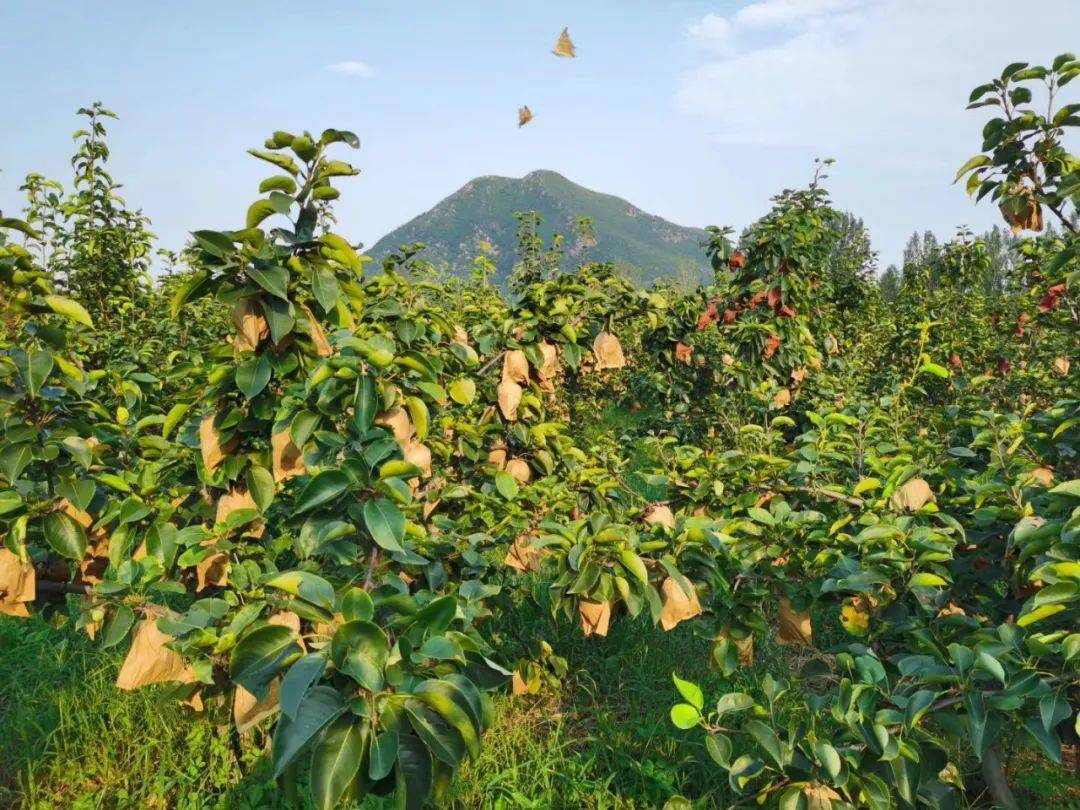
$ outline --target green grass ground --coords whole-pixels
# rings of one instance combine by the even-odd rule
[[[587,640],[567,621],[553,622],[524,601],[494,621],[488,629],[508,656],[516,653],[517,639],[539,634],[570,662],[571,674],[561,689],[536,698],[498,695],[496,726],[487,733],[481,759],[464,767],[446,802],[452,806],[484,808],[659,808],[674,793],[695,798],[695,807],[722,807],[730,801],[725,775],[709,761],[700,740],[690,742],[670,725],[667,712],[673,700],[671,670],[704,686],[707,696],[745,687],[761,670],[727,681],[708,667],[708,644],[684,626],[666,635],[642,622],[616,621],[608,638]],[[68,628],[52,628],[39,619],[17,620],[0,617],[0,808],[280,808],[296,806],[271,782],[265,759],[268,736],[260,730],[245,738],[239,768],[230,742],[227,712],[209,707],[203,715],[156,699],[154,689],[122,694],[112,686],[121,655],[98,649]],[[1013,782],[1028,807],[1080,807],[1080,784],[1034,754],[1021,753]],[[759,665],[776,665],[778,649],[759,644]],[[386,803],[368,799],[365,810],[380,808]]]

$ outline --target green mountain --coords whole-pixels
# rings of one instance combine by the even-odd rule
[[[484,242],[498,267],[494,280],[502,285],[510,273],[515,262],[517,211],[538,211],[543,221],[542,232],[547,242],[555,232],[563,235],[567,265],[581,261],[610,261],[624,267],[630,278],[644,285],[659,277],[674,278],[692,285],[709,272],[702,244],[706,234],[705,230],[680,226],[643,211],[623,199],[584,188],[553,171],[540,170],[519,178],[486,176],[474,179],[427,211],[378,240],[368,253],[379,260],[402,245],[421,241],[427,245],[426,259],[466,277]],[[576,217],[591,217],[593,224],[593,239],[579,240],[575,227]]]

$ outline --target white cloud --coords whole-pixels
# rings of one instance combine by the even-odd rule
[[[731,22],[721,15],[709,13],[697,22],[687,26],[687,32],[692,39],[699,44],[709,49],[722,51],[726,49],[730,43],[733,27]]]
[[[865,0],[761,0],[739,9],[734,16],[735,23],[749,27],[773,27],[789,25],[796,22],[854,8],[862,4]]]
[[[333,72],[360,78],[373,78],[376,74],[375,70],[365,63],[358,61],[343,61],[326,66],[327,69]]]
[[[1080,22],[1080,5],[1073,0],[1044,0],[1039,13],[1059,24],[1041,30],[1039,42],[1019,42],[1009,21],[1013,0],[874,0],[857,6],[844,0],[763,0],[744,7],[727,19],[735,44],[728,52],[712,56],[679,76],[674,103],[680,112],[704,119],[718,141],[807,146],[825,152],[853,145],[880,150],[883,161],[914,152],[940,153],[946,143],[950,152],[978,147],[971,134],[976,114],[963,111],[969,89],[999,73],[1004,64],[1018,58],[1045,63],[1067,47]],[[748,30],[765,24],[786,27],[771,29]]]

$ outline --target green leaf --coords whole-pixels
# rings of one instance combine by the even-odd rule
[[[288,194],[295,194],[297,189],[295,181],[289,175],[274,175],[263,180],[260,184],[258,189],[260,193],[267,193],[271,191],[276,191]]]
[[[33,447],[28,443],[9,444],[0,450],[0,469],[10,483],[15,483],[33,458]]]
[[[716,706],[716,710],[720,715],[741,712],[753,708],[755,701],[749,694],[738,692],[724,694],[718,701]]]
[[[293,512],[298,515],[329,503],[348,490],[350,483],[348,476],[340,470],[327,470],[320,473],[307,484],[296,501]]]
[[[1006,683],[1006,677],[1004,669],[998,660],[985,651],[978,651],[976,658],[976,665],[980,667],[995,677],[1004,686]]]
[[[281,681],[279,705],[283,714],[291,719],[295,718],[296,712],[304,696],[310,688],[321,676],[327,665],[328,659],[326,653],[321,652],[305,655],[292,664]]]
[[[51,353],[44,350],[34,350],[28,353],[19,349],[13,349],[10,354],[20,378],[30,397],[36,397],[54,368],[55,362]]]
[[[438,634],[447,631],[457,614],[457,598],[452,594],[434,599],[417,612],[413,618],[415,624],[426,629],[430,633]]]
[[[260,512],[264,512],[268,509],[274,498],[276,488],[272,473],[264,467],[257,465],[253,465],[248,468],[245,476],[249,491]]]
[[[984,154],[980,154],[971,158],[963,164],[956,174],[954,181],[955,182],[970,171],[976,168],[991,164],[991,158]]]
[[[293,159],[285,155],[267,151],[252,149],[248,149],[248,153],[255,157],[268,162],[286,171],[294,178],[298,176],[301,171]]]
[[[393,552],[404,550],[401,543],[405,533],[406,520],[404,516],[394,503],[385,498],[374,498],[364,502],[362,513],[366,528],[376,544],[385,550]]]
[[[273,745],[274,777],[278,777],[315,735],[345,711],[346,705],[341,695],[333,688],[326,686],[316,686],[309,690],[304,696],[293,718],[282,715],[275,730]]]
[[[44,522],[44,532],[46,540],[51,548],[59,555],[77,561],[81,561],[85,554],[87,543],[87,535],[82,525],[68,515],[62,512],[55,511],[48,514]]]
[[[184,305],[188,301],[207,291],[210,285],[210,275],[208,270],[199,270],[190,275],[176,290],[170,302],[170,317],[176,319]],[[198,240],[198,231],[195,235]]]
[[[170,408],[162,424],[162,438],[167,439],[172,432],[187,414],[191,407],[191,403],[179,403]]]
[[[707,751],[712,759],[718,764],[726,769],[729,765],[733,747],[730,738],[722,734],[709,734],[706,738],[705,743]]]
[[[948,582],[938,575],[927,572],[919,572],[911,577],[909,584],[909,588],[929,588],[946,586]]]
[[[267,218],[278,212],[275,207],[269,199],[260,199],[255,202],[249,207],[246,217],[246,228],[256,228]]]
[[[246,274],[264,290],[279,299],[287,300],[288,273],[285,268],[277,266],[263,269],[253,265],[246,268]],[[265,310],[268,318],[271,312]]]
[[[257,358],[253,358],[239,364],[236,369],[235,378],[237,387],[246,398],[250,400],[262,392],[270,380],[271,372],[271,366],[268,355],[265,353]]]
[[[397,758],[398,744],[398,735],[392,729],[381,733],[373,740],[370,753],[368,774],[370,779],[376,782],[386,777],[392,769]]]
[[[370,621],[374,614],[374,604],[369,594],[364,589],[357,587],[352,587],[341,597],[341,613],[346,621]]]
[[[326,610],[333,610],[335,599],[335,593],[332,585],[321,577],[311,572],[297,570],[281,573],[266,582],[266,587],[278,588]]]
[[[842,763],[840,756],[834,747],[827,742],[822,741],[815,744],[814,749],[816,756],[830,778],[834,780],[838,777],[841,771]]]
[[[122,642],[127,636],[135,620],[135,615],[131,608],[124,604],[119,604],[110,620],[105,626],[101,643],[102,648],[110,648]]]
[[[787,746],[782,743],[772,728],[760,721],[755,719],[747,722],[743,727],[773,759],[777,766],[783,768],[786,764]]]
[[[630,549],[623,549],[619,554],[620,560],[624,567],[643,585],[648,585],[648,572],[644,562],[639,555]]]
[[[249,633],[239,640],[231,655],[230,664],[230,676],[233,682],[242,686],[259,700],[265,697],[271,680],[277,675],[286,659],[301,651],[293,629],[278,625],[265,625]]]
[[[461,736],[443,721],[437,713],[418,700],[411,700],[405,703],[405,711],[411,726],[418,736],[427,746],[434,756],[455,770],[466,752]]]
[[[672,673],[673,680],[677,689],[682,696],[684,700],[695,708],[700,712],[703,708],[704,704],[704,697],[701,689],[694,683],[681,679],[674,673]]]
[[[676,727],[684,730],[696,727],[700,723],[701,717],[699,710],[695,707],[687,703],[681,703],[673,706],[670,711],[670,717],[672,722]]]
[[[928,373],[943,379],[948,379],[950,375],[947,369],[935,363],[924,361],[917,371],[920,373]]]
[[[329,725],[314,748],[312,754],[310,782],[316,805],[321,810],[332,810],[343,796],[363,764],[367,751],[371,728],[368,721],[359,719],[350,714],[343,714]]]
[[[463,405],[469,405],[474,400],[476,393],[476,386],[473,380],[468,378],[459,378],[450,383],[448,390],[450,397],[456,402]]]
[[[384,679],[383,671],[388,655],[388,644],[385,632],[376,624],[366,621],[351,621],[339,626],[331,641],[331,657],[338,669],[371,691],[378,691],[383,687]]]
[[[48,295],[44,297],[46,303],[54,312],[79,324],[93,328],[93,322],[87,310],[77,301],[58,295]]]
[[[398,798],[398,807],[402,810],[421,810],[431,797],[434,781],[434,766],[428,747],[418,738],[409,734],[397,734],[397,743],[396,794]]]
[[[353,421],[357,429],[362,434],[373,427],[378,410],[379,400],[375,379],[371,374],[365,373],[358,378],[354,403],[354,410]]]
[[[327,267],[318,267],[312,275],[312,290],[316,299],[324,312],[329,312],[335,307],[341,292],[339,283],[333,273]]]
[[[497,471],[494,477],[495,485],[499,493],[508,501],[514,500],[517,496],[519,491],[519,486],[517,480],[507,472],[503,471]]]
[[[1045,754],[1058,765],[1062,764],[1061,742],[1055,730],[1047,731],[1040,718],[1030,717],[1023,721],[1024,728],[1039,745]]]
[[[480,755],[480,738],[481,728],[475,721],[467,706],[466,700],[457,687],[447,681],[430,679],[421,683],[414,691],[415,696],[432,708],[449,726],[457,731],[470,755],[474,759]]]
[[[1080,498],[1080,479],[1075,479],[1061,483],[1049,490],[1050,494],[1061,495],[1067,495],[1073,497]]]

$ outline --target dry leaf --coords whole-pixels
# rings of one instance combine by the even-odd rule
[[[570,38],[568,32],[568,28],[564,27],[552,51],[553,55],[566,58],[576,58],[576,49],[574,44]]]
[[[200,592],[209,587],[223,587],[227,584],[229,572],[231,565],[228,555],[222,552],[218,552],[210,555],[196,564],[197,584],[196,592]]]
[[[510,546],[504,559],[504,564],[521,572],[536,571],[540,570],[541,555],[540,550],[532,545],[532,537],[525,535],[520,535]]]
[[[1039,231],[1043,230],[1043,220],[1041,206],[1035,199],[1033,191],[1030,187],[1022,186],[1020,191],[1010,199],[1006,199],[999,207],[1005,221],[1009,224],[1014,235],[1018,234],[1024,230]],[[1023,206],[1016,211],[1011,203],[1019,197],[1024,197]]]
[[[516,421],[518,413],[518,407],[522,398],[523,390],[521,386],[512,380],[502,380],[497,389],[498,406],[504,418],[508,421]]]
[[[467,346],[470,345],[468,333],[459,325],[454,327],[454,333],[450,342],[462,344]]]
[[[780,599],[779,614],[779,626],[777,640],[780,645],[795,644],[802,644],[807,645],[812,644],[812,633],[811,618],[809,613],[795,611],[789,599],[785,597]]]
[[[774,395],[773,400],[775,407],[779,408],[783,408],[789,405],[791,401],[791,395],[790,390],[786,388],[782,388]]]
[[[1070,366],[1070,360],[1064,356],[1059,356],[1053,360],[1053,369],[1055,374],[1061,377],[1065,377],[1069,374]]]
[[[102,532],[94,536],[94,542],[88,544],[86,556],[78,563],[78,575],[76,581],[80,583],[93,585],[101,582],[104,573],[110,562],[108,554],[109,538]]]
[[[309,323],[311,340],[316,350],[317,355],[321,357],[327,357],[333,355],[333,350],[328,341],[325,333],[313,312],[307,305],[302,305],[301,308],[307,316]]]
[[[196,678],[192,669],[186,665],[180,655],[166,646],[174,638],[157,628],[157,616],[152,614],[136,624],[131,647],[117,677],[116,686],[122,690],[130,690],[157,683],[176,681],[186,683],[195,682]]]
[[[512,477],[521,483],[528,483],[531,478],[531,469],[527,463],[521,459],[511,459],[506,463],[505,471]]]
[[[24,603],[34,602],[36,596],[36,574],[32,565],[23,565],[18,556],[6,548],[0,547],[0,614],[26,618],[30,614]]]
[[[514,670],[512,677],[512,695],[519,696],[529,694],[528,686],[517,670]]]
[[[413,434],[412,424],[407,413],[403,408],[395,406],[389,410],[379,413],[376,417],[376,424],[390,429],[398,443],[403,446],[409,443]]]
[[[180,705],[187,706],[197,713],[202,713],[205,707],[201,697],[201,689],[196,689],[189,697],[183,700],[180,700]]]
[[[675,517],[671,509],[666,504],[654,504],[649,506],[643,514],[642,519],[646,524],[650,526],[659,524],[669,529],[675,529]]]
[[[596,635],[603,637],[607,635],[611,616],[611,606],[609,601],[597,602],[583,599],[579,601],[579,617],[582,629],[585,637]]]
[[[523,384],[527,382],[529,377],[529,367],[527,358],[523,350],[517,349],[515,350],[507,350],[504,354],[503,358],[502,381],[511,380],[517,383]]]
[[[217,506],[215,521],[219,523],[224,522],[233,512],[244,509],[257,510],[257,506],[253,498],[246,488],[235,486],[219,499]]]
[[[275,714],[279,711],[279,700],[280,696],[279,679],[275,678],[270,684],[267,693],[262,700],[257,700],[254,695],[241,686],[237,686],[234,691],[233,710],[233,718],[238,734],[244,734],[253,728],[262,720]]]
[[[551,379],[555,377],[559,369],[558,356],[558,350],[556,346],[546,341],[539,342],[539,347],[543,358],[543,362],[538,371],[538,376],[542,379]]]
[[[301,450],[293,441],[290,427],[271,436],[272,465],[274,482],[279,483],[306,473],[306,468]]]
[[[801,367],[793,370],[791,374],[791,380],[793,385],[798,386],[802,384],[808,377],[808,369]]]
[[[1052,469],[1046,467],[1042,467],[1032,471],[1029,475],[1030,481],[1043,487],[1050,487],[1054,481],[1054,473]]]
[[[432,454],[430,449],[422,443],[413,441],[403,447],[402,449],[404,460],[420,468],[422,478],[429,478],[432,474]]]
[[[781,337],[776,334],[769,334],[766,339],[762,351],[762,357],[765,361],[771,359],[778,349],[781,343]]]
[[[937,614],[938,617],[943,617],[952,615],[963,616],[967,615],[964,609],[953,602],[950,602],[947,606],[939,610]]]
[[[723,365],[729,367],[735,365],[735,359],[730,353],[725,353],[721,358]]]
[[[754,638],[752,634],[740,639],[734,639],[730,637],[728,629],[726,627],[720,634],[720,639],[729,639],[730,643],[734,644],[737,652],[737,658],[739,666],[744,667],[749,667],[753,666],[754,660]],[[713,658],[710,666],[715,668],[715,658]]]
[[[832,788],[823,784],[806,784],[803,788],[803,792],[807,800],[807,810],[831,810],[834,801],[842,801],[842,797]]]
[[[234,306],[231,315],[233,324],[236,331],[232,344],[241,351],[255,351],[258,347],[259,343],[269,335],[269,325],[262,312],[256,297],[248,296],[238,300]]]
[[[57,506],[57,510],[66,514],[77,522],[85,529],[89,529],[93,522],[92,516],[85,512],[78,509],[64,497]]]
[[[675,347],[674,358],[675,362],[688,366],[691,364],[693,352],[692,347],[682,342],[678,342]]]
[[[220,441],[220,433],[214,424],[215,414],[211,413],[204,417],[200,424],[199,431],[201,456],[208,473],[213,473],[222,462],[224,458],[236,445],[235,437],[223,446]]]
[[[503,470],[505,467],[507,459],[507,450],[502,447],[496,447],[489,452],[488,457],[488,463],[492,465],[499,470]]]
[[[936,502],[936,498],[928,483],[923,478],[912,478],[894,492],[890,501],[891,508],[896,511],[915,511],[921,508],[928,502]]]
[[[523,126],[533,119],[533,114],[527,105],[526,105],[519,108],[518,113],[519,120],[518,125],[519,128]]]
[[[626,363],[622,347],[617,337],[607,332],[602,331],[597,334],[593,344],[593,352],[596,359],[595,369],[599,370],[620,368],[625,367]]]
[[[702,614],[702,609],[696,591],[692,590],[689,597],[675,580],[669,577],[665,579],[661,587],[663,606],[661,617],[661,625],[665,631],[670,631],[683,621]]]

